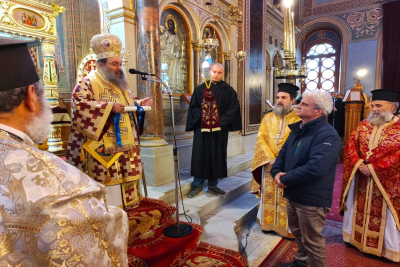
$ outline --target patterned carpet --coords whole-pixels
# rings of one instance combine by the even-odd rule
[[[358,249],[346,247],[342,238],[342,223],[337,221],[327,220],[326,225],[322,232],[325,238],[327,258],[327,267],[390,267],[399,266],[398,263],[391,262],[385,259],[374,256],[361,253]],[[287,263],[293,261],[293,258],[297,250],[296,242],[283,239],[281,241],[259,266],[260,267],[274,267],[281,263]]]

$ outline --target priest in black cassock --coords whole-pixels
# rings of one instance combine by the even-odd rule
[[[191,165],[191,173],[194,177],[191,191],[188,195],[189,198],[194,197],[203,191],[204,180],[208,178],[208,191],[220,195],[225,195],[225,191],[217,187],[218,181],[217,179],[227,177],[227,154],[228,132],[242,129],[239,101],[238,100],[236,91],[228,84],[222,80],[224,76],[224,68],[222,64],[217,63],[212,65],[209,72],[212,79],[195,88],[189,107],[186,126],[186,131],[194,131]]]

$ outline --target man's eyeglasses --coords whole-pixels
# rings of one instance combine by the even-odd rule
[[[122,67],[122,63],[114,62],[111,63],[107,62],[105,63],[108,64],[109,64],[113,66],[114,67]]]

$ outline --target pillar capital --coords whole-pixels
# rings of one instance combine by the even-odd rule
[[[195,41],[192,42],[192,47],[194,52],[201,52],[202,48],[201,44],[199,42]]]
[[[223,53],[225,62],[226,61],[230,61],[232,56],[231,57],[231,52],[229,51],[224,51]]]

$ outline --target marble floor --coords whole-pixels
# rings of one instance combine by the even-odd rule
[[[247,260],[250,267],[258,267],[279,242],[283,238],[280,236],[272,232],[266,234],[262,232],[260,227],[256,221],[252,221],[246,227],[242,227],[236,234],[239,241],[239,251]],[[247,240],[247,247],[246,245],[246,235],[248,235]]]

